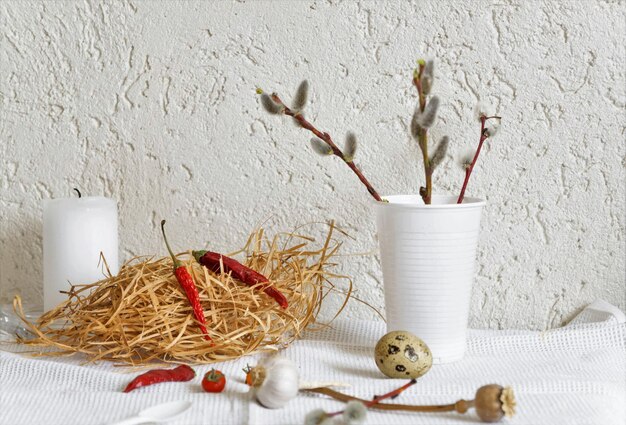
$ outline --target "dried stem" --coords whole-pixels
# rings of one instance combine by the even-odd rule
[[[300,126],[310,131],[325,142],[331,147],[333,154],[343,160],[365,186],[374,199],[378,201],[382,201],[381,197],[362,173],[353,161],[347,159],[341,150],[333,141],[331,137],[328,133],[322,132],[315,128],[311,123],[307,121],[301,113],[292,110],[280,99],[278,95],[274,93],[271,96],[272,100],[283,107],[283,113],[292,117],[297,120]]]
[[[370,401],[354,397],[334,390],[329,388],[318,388],[305,391],[326,395],[337,400],[345,402],[356,401],[363,403],[366,407],[380,410],[399,411],[426,412],[444,412],[455,411],[459,413],[465,413],[469,408],[473,407],[474,401],[460,400],[453,404],[441,405],[417,405],[393,404],[379,403],[384,398],[390,398],[402,392],[404,389],[397,393],[389,396],[383,396]],[[409,383],[405,387],[413,385]]]
[[[366,407],[371,407],[377,404],[381,401],[385,399],[391,398],[395,398],[399,395],[404,391],[416,383],[416,379],[411,379],[408,383],[402,386],[397,389],[387,393],[381,396],[374,396],[373,400],[365,403]]]
[[[433,170],[430,164],[430,160],[428,154],[428,129],[419,127],[418,142],[423,158],[425,176],[426,186],[420,188],[420,194],[422,197],[425,204],[430,204],[432,195],[432,176]],[[413,82],[418,92],[419,98],[419,105],[420,113],[423,113],[426,105],[426,95],[424,94],[421,82],[421,77],[425,67],[424,63],[420,62],[418,71],[414,73]]]
[[[485,131],[485,124],[487,120],[492,119],[500,119],[500,116],[481,116],[480,119],[481,123],[480,138],[479,143],[472,161],[465,171],[465,176],[461,191],[459,196],[457,200],[457,204],[461,204],[463,201],[468,183],[470,177],[478,158],[484,142],[489,136]]]
[[[354,400],[363,403],[366,408],[371,408],[381,404],[380,401],[390,398],[395,398],[401,394],[404,391],[413,385],[417,382],[414,378],[406,384],[381,396],[374,396],[373,400],[369,400],[369,401],[356,398],[340,393],[328,388],[320,388],[312,389],[307,391],[316,392],[328,395],[332,397],[345,402]],[[335,412],[328,415],[330,417],[344,413],[342,409],[341,411]],[[328,389],[330,392],[322,392],[317,390],[325,390]],[[340,397],[346,398],[343,401]]]

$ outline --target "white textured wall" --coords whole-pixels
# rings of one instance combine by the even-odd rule
[[[4,0],[0,4],[0,212],[0,292],[3,303],[19,292],[33,304],[41,304],[41,230],[42,198],[70,196],[73,186],[88,194],[102,194],[119,199],[121,255],[165,253],[156,224],[167,216],[176,246],[203,247],[208,240],[216,250],[239,248],[249,230],[270,215],[270,228],[286,230],[305,222],[335,219],[357,238],[347,243],[345,252],[371,252],[377,249],[370,198],[346,166],[333,158],[319,158],[308,149],[309,134],[261,110],[253,90],[258,85],[289,97],[301,79],[309,78],[313,93],[308,117],[338,138],[351,128],[361,139],[358,161],[381,194],[416,192],[423,179],[417,150],[406,129],[416,97],[409,80],[418,55],[438,58],[436,92],[445,100],[434,135],[448,134],[453,142],[448,164],[435,175],[435,191],[458,193],[463,175],[453,159],[476,144],[478,127],[472,120],[472,109],[479,95],[494,104],[504,118],[502,134],[487,145],[468,192],[487,198],[471,315],[471,326],[543,328],[560,324],[572,311],[599,296],[625,308],[624,185],[625,79],[625,10],[623,2],[582,0],[544,2],[520,1],[344,1],[152,2],[135,0],[103,2],[33,2]],[[353,275],[360,296],[379,308],[383,305],[379,262],[375,256],[342,258],[343,270]],[[374,317],[363,305],[353,302],[347,314],[357,317]]]

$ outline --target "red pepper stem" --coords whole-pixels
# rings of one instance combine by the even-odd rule
[[[196,260],[196,261],[200,263],[200,258],[205,255],[207,251],[205,250],[200,250],[196,251],[192,251],[192,254]]]
[[[178,259],[177,259],[172,250],[168,242],[164,228],[164,226],[166,222],[166,220],[162,220],[161,222],[161,226],[162,232],[167,249],[173,261],[174,267],[175,270],[183,265],[182,264]]]

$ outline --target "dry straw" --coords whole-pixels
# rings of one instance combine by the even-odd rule
[[[331,273],[333,259],[341,244],[332,237],[335,226],[331,223],[323,245],[318,248],[311,248],[314,238],[294,233],[281,233],[269,240],[261,229],[251,235],[244,248],[233,255],[245,254],[245,264],[267,276],[275,287],[287,297],[290,306],[284,311],[274,300],[258,289],[248,287],[227,274],[214,274],[196,263],[189,253],[178,255],[195,279],[206,316],[212,342],[204,340],[182,289],[174,277],[171,259],[139,257],[131,260],[122,267],[119,274],[89,285],[73,286],[66,301],[44,315],[34,324],[25,318],[19,296],[14,299],[14,309],[35,336],[21,341],[39,349],[30,354],[44,356],[56,356],[83,353],[89,362],[106,359],[122,364],[141,365],[154,360],[177,363],[208,363],[229,360],[256,352],[277,350],[284,347],[300,336],[306,327],[314,324],[324,298],[333,290],[346,296],[338,314],[349,300],[353,284],[347,277]],[[332,282],[338,279],[347,280],[347,289],[338,290]]]

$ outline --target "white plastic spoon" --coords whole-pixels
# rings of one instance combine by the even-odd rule
[[[137,415],[112,424],[113,425],[131,425],[142,424],[152,422],[161,422],[169,420],[190,408],[192,403],[189,401],[177,401],[160,404],[141,410]]]

